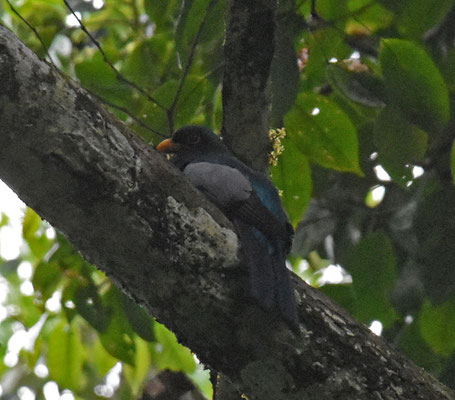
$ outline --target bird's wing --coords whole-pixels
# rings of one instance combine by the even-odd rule
[[[290,246],[289,242],[292,240],[293,232],[292,226],[287,223],[287,221],[280,221],[264,204],[255,191],[252,191],[250,197],[244,201],[236,204],[231,207],[232,214],[260,230],[266,236],[273,241],[278,239],[285,243],[285,248]]]
[[[264,203],[253,188],[248,177],[236,168],[227,165],[204,161],[187,164],[183,171],[186,177],[199,189],[205,193],[220,207],[227,213],[229,217],[234,217],[241,220],[246,223],[255,227],[262,232],[269,238],[279,238],[285,242],[289,242],[292,236],[292,227],[289,228],[287,224],[280,221],[277,217]]]
[[[216,204],[224,209],[235,203],[242,202],[249,198],[253,189],[248,179],[238,170],[229,166],[210,162],[196,162],[188,164],[183,170],[184,175],[199,189],[209,195]]]

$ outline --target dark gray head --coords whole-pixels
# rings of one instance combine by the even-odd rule
[[[175,162],[177,166],[182,167],[189,162],[210,156],[222,155],[230,152],[218,136],[208,128],[201,126],[192,126],[186,126],[181,128],[174,133],[171,139],[167,139],[161,142],[157,147],[158,151],[175,154]]]

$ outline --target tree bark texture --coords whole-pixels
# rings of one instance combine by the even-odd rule
[[[267,89],[274,50],[275,34],[275,19],[277,4],[276,0],[229,0],[224,51],[225,57],[223,85],[223,124],[222,133],[224,141],[237,157],[257,170],[264,171],[268,170],[268,155],[271,149],[268,137],[271,104]]]
[[[241,260],[237,238],[229,221],[164,158],[118,122],[83,90],[42,61],[7,29],[0,25],[0,176],[23,200],[69,239],[88,260],[104,271],[139,303],[176,333],[179,340],[197,354],[200,360],[229,378],[241,393],[251,400],[318,399],[415,399],[428,400],[455,399],[453,393],[351,317],[321,293],[293,276],[301,323],[299,335],[293,334],[281,320],[260,310],[248,296],[247,274]]]

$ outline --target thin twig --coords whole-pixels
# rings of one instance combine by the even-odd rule
[[[136,0],[131,0],[130,6],[131,6],[133,13],[134,17],[133,22],[134,20],[134,28],[137,30],[139,26],[139,11],[138,9]]]
[[[311,3],[311,16],[315,16],[317,15],[316,6],[316,0],[312,0]]]
[[[6,0],[9,6],[13,13],[27,25],[32,31],[38,39],[40,42],[50,62],[53,66],[54,68],[58,70],[58,69],[51,56],[47,47],[39,34],[35,28],[18,12],[10,2],[9,0]]]
[[[211,0],[206,9],[205,15],[199,27],[192,44],[187,63],[185,67],[181,77],[179,83],[174,99],[171,105],[167,111],[170,132],[173,132],[173,124],[174,111],[176,106],[183,87],[185,81],[193,62],[195,51],[204,27],[209,14],[215,4],[218,0]]]
[[[104,60],[109,67],[113,70],[116,75],[117,79],[127,84],[136,90],[143,95],[150,101],[165,111],[167,109],[162,105],[159,102],[143,89],[133,82],[124,77],[115,67],[110,61],[107,57],[105,53],[100,44],[87,29],[82,22],[75,12],[68,3],[67,0],[63,0],[66,6],[78,22],[82,30],[90,39],[100,52]]]
[[[195,91],[202,83],[206,81],[208,77],[216,72],[224,66],[224,63],[220,63],[220,64],[208,72],[203,76],[199,79],[192,89],[187,95],[187,96],[182,98],[182,100],[183,102],[192,95]]]
[[[137,117],[133,114],[127,109],[123,107],[110,102],[101,96],[87,89],[84,89],[88,92],[94,97],[100,101],[104,104],[107,105],[124,113],[127,115],[136,122],[142,127],[163,138],[165,138],[169,136],[161,132],[153,128]]]

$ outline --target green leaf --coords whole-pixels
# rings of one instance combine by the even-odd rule
[[[176,122],[179,125],[187,124],[196,113],[197,110],[205,93],[206,85],[202,77],[194,76],[187,76],[178,100],[175,114]]]
[[[191,119],[196,113],[203,97],[206,85],[203,79],[195,76],[187,76],[185,82],[179,95],[174,114],[175,118],[175,123],[177,126],[189,123]],[[146,103],[141,113],[144,117],[146,122],[151,126],[157,130],[164,133],[168,131],[168,119],[166,111],[154,104]],[[169,80],[153,92],[153,97],[166,109],[170,108],[173,103],[178,90],[179,84],[178,80]]]
[[[28,206],[25,213],[22,228],[22,232],[23,238],[27,241],[33,239],[35,234],[41,225],[42,221],[40,217],[30,208]]]
[[[175,371],[181,371],[186,373],[190,373],[194,371],[196,367],[196,363],[190,350],[178,343],[175,335],[164,326],[158,323],[155,323],[155,333],[157,341],[157,346],[155,346],[153,359],[160,369],[169,369]]]
[[[118,359],[110,355],[106,350],[99,339],[100,338],[96,338],[91,349],[91,359],[100,377],[101,376],[105,376],[110,369],[114,367],[114,366],[118,361]]]
[[[411,42],[397,39],[382,39],[379,57],[385,82],[386,90],[390,104],[398,106],[411,122],[418,124],[425,130],[432,131],[440,131],[447,123],[450,116],[450,108],[448,90],[439,70],[424,49]]]
[[[66,388],[76,392],[83,386],[83,380],[82,367],[85,356],[85,352],[81,340],[78,325],[74,323],[68,325],[63,319],[59,324],[55,326],[49,337],[47,359],[47,365],[49,369],[49,377],[57,382],[62,389]]]
[[[134,302],[129,298],[123,294],[123,305],[125,313],[132,328],[141,338],[147,341],[154,341],[154,331],[153,327],[154,323],[154,319],[148,314],[144,308]]]
[[[9,219],[8,215],[4,213],[0,213],[1,217],[0,218],[0,228],[9,224]]]
[[[136,348],[134,339],[134,335],[123,309],[121,301],[121,297],[116,287],[112,286],[103,297],[103,303],[107,305],[110,318],[108,328],[103,332],[99,332],[99,337],[104,347],[111,355],[128,364],[134,365]]]
[[[135,341],[136,348],[134,366],[128,365],[124,365],[124,373],[127,379],[133,393],[135,397],[139,394],[139,390],[143,387],[144,381],[148,374],[150,369],[151,363],[151,352],[150,345],[146,342],[137,337],[136,336]]]
[[[189,377],[196,386],[207,399],[213,399],[213,387],[210,378],[211,373],[209,369],[204,369],[203,364],[198,364],[196,370],[192,373],[188,374]]]
[[[341,63],[331,64],[326,67],[328,78],[333,87],[340,91],[345,96],[349,99],[357,103],[367,107],[372,107],[379,108],[384,106],[383,97],[383,82],[377,77],[370,73],[362,72],[355,72],[350,70]]]
[[[348,0],[325,0],[327,1],[322,1],[317,4],[318,13],[322,16],[324,20],[336,21],[340,20],[341,22],[349,12],[348,5]]]
[[[352,313],[356,311],[356,301],[354,292],[353,288],[351,284],[326,284],[319,288],[319,289],[330,297],[334,301],[341,306],[347,310]]]
[[[413,179],[412,170],[412,166],[408,165],[423,160],[426,152],[428,138],[426,133],[410,123],[403,118],[402,114],[390,107],[388,107],[377,117],[374,129],[375,140],[378,150],[380,163],[386,170],[395,182],[405,185],[409,181]]]
[[[74,295],[74,303],[75,303],[77,312],[99,332],[104,333],[109,325],[110,319],[109,311],[104,305],[101,298],[98,293],[98,288],[91,282],[88,284],[78,285],[75,290]]]
[[[218,1],[212,6],[211,10],[207,10],[211,0],[185,0],[181,9],[176,28],[175,41],[181,64],[186,67],[192,47],[198,31],[202,23],[204,23],[203,30],[198,42],[200,44],[209,39],[213,40],[222,35],[224,28],[224,24],[219,23],[223,16],[226,5],[226,1]]]
[[[32,253],[38,260],[42,260],[48,252],[52,247],[54,243],[54,240],[48,239],[45,233],[30,238],[27,242]]]
[[[435,371],[440,369],[441,360],[432,350],[432,349],[422,336],[421,329],[420,317],[409,324],[399,336],[397,341],[399,349],[403,351],[412,360],[420,366],[430,371]]]
[[[353,288],[357,302],[356,310],[354,316],[364,323],[368,323],[375,319],[380,320],[385,327],[390,326],[398,317],[389,300],[389,296],[396,279],[396,260],[394,250],[390,240],[384,233],[376,232],[366,236],[356,245],[353,248],[348,256],[344,267],[349,271],[352,276],[353,282]]]
[[[403,9],[406,5],[408,3],[413,0],[404,0],[400,1],[392,0],[378,0],[379,2],[389,9],[398,13],[403,10]]]
[[[86,57],[79,62],[75,64],[75,72],[77,77],[83,86],[97,94],[103,96],[110,101],[122,106],[131,106],[131,87],[125,83],[118,80],[115,72],[107,64],[100,53],[96,52],[90,57]]]
[[[307,34],[304,41],[307,45],[309,56],[304,68],[304,78],[302,82],[303,89],[308,91],[321,86],[327,83],[326,67],[328,60],[334,57],[340,60],[348,58],[352,52],[352,48],[348,45],[344,39],[344,34],[335,28],[325,28]]]
[[[19,307],[19,314],[15,316],[16,320],[21,321],[26,328],[30,328],[37,323],[42,315],[42,309],[38,307],[33,296],[25,296],[20,294],[18,298],[14,303]]]
[[[51,297],[55,290],[62,277],[62,272],[57,264],[52,262],[49,263],[44,261],[39,263],[34,272],[33,276],[32,281],[34,288],[40,292],[42,297],[42,301],[44,302],[50,297]]]
[[[19,5],[15,5],[17,11],[39,34],[41,40],[43,41],[47,48],[49,48],[55,36],[61,28],[65,17],[67,13],[63,3],[53,0],[37,0],[29,2],[25,2]],[[42,45],[31,30],[25,33],[27,35],[31,35],[30,40],[33,47],[39,54],[40,58],[46,55]],[[8,10],[8,7],[2,7],[3,11]]]
[[[148,0],[144,0],[144,7],[146,12],[150,17],[153,22],[160,28],[167,23],[171,25],[173,21],[169,18],[176,9],[178,9],[180,2],[173,0],[164,1]]]
[[[15,259],[3,262],[0,262],[0,272],[2,276],[7,278],[8,280],[12,274],[14,276],[11,276],[12,279],[17,279],[17,275],[16,274],[18,265],[20,264],[22,260],[20,258],[16,258],[18,259]]]
[[[62,293],[61,302],[61,306],[69,323],[71,321],[78,313],[75,307],[74,300],[76,290],[79,286],[79,282],[75,279],[69,281],[63,289]]]
[[[3,293],[7,295],[5,305],[14,305],[14,313],[13,315],[15,320],[20,322],[27,328],[32,327],[39,319],[42,315],[42,305],[35,301],[34,295],[24,295],[21,291],[21,285],[23,281],[22,281],[15,272],[5,277],[8,281],[6,293]]]
[[[425,302],[422,308],[420,319],[420,327],[422,335],[425,340],[436,353],[448,356],[455,350],[455,299],[451,298],[450,300],[437,306],[433,306],[429,301]]]
[[[0,359],[2,359],[2,361],[6,353],[8,346],[8,342],[14,332],[14,328],[13,327],[16,322],[13,318],[9,318],[4,320],[3,320],[1,324],[0,325]]]
[[[82,258],[80,254],[76,252],[70,243],[60,234],[58,234],[57,237],[58,248],[52,255],[49,260],[49,263],[55,263],[63,270],[70,269],[82,272],[84,276],[90,277],[88,276],[90,275],[84,274],[86,269],[90,268],[88,263]]]
[[[134,43],[130,43],[127,48],[132,49],[125,59],[120,72],[131,81],[143,88],[151,88],[158,85],[165,74],[172,70],[177,70],[177,60],[175,56],[175,52],[169,37],[163,34],[154,34],[153,37],[140,40]]]
[[[312,186],[311,169],[307,158],[299,152],[295,144],[292,140],[285,139],[283,143],[285,150],[278,160],[277,166],[272,169],[272,178],[275,184],[282,192],[281,200],[288,214],[292,224],[295,226],[299,223],[308,205],[311,198]]]
[[[181,12],[178,19],[178,23],[176,29],[175,40],[178,53],[183,65],[187,64],[191,44],[196,34],[198,28],[203,20],[204,14],[204,8],[207,4],[207,0],[197,1],[191,1],[185,0],[182,5]]]
[[[377,3],[373,3],[369,0],[350,0],[350,12],[353,17],[348,20],[346,28],[346,33],[359,37],[364,37],[373,36],[373,33],[386,28],[393,22],[394,14]],[[351,5],[355,3],[355,8]]]
[[[404,37],[418,40],[422,39],[423,35],[430,29],[438,25],[452,8],[454,3],[453,0],[409,0],[405,2],[405,6],[400,13],[397,22],[399,32]]]
[[[357,130],[350,120],[341,110],[338,106],[325,97],[316,94],[302,93],[298,97],[294,106],[287,115],[285,119],[286,130],[300,151],[312,161],[325,167],[345,172],[351,172],[362,175],[359,165]]]
[[[298,92],[299,73],[294,46],[292,42],[285,31],[278,24],[278,29],[276,35],[276,46],[271,68],[271,86],[272,96],[271,125],[275,127],[281,127],[284,116],[291,107],[294,102]]]

